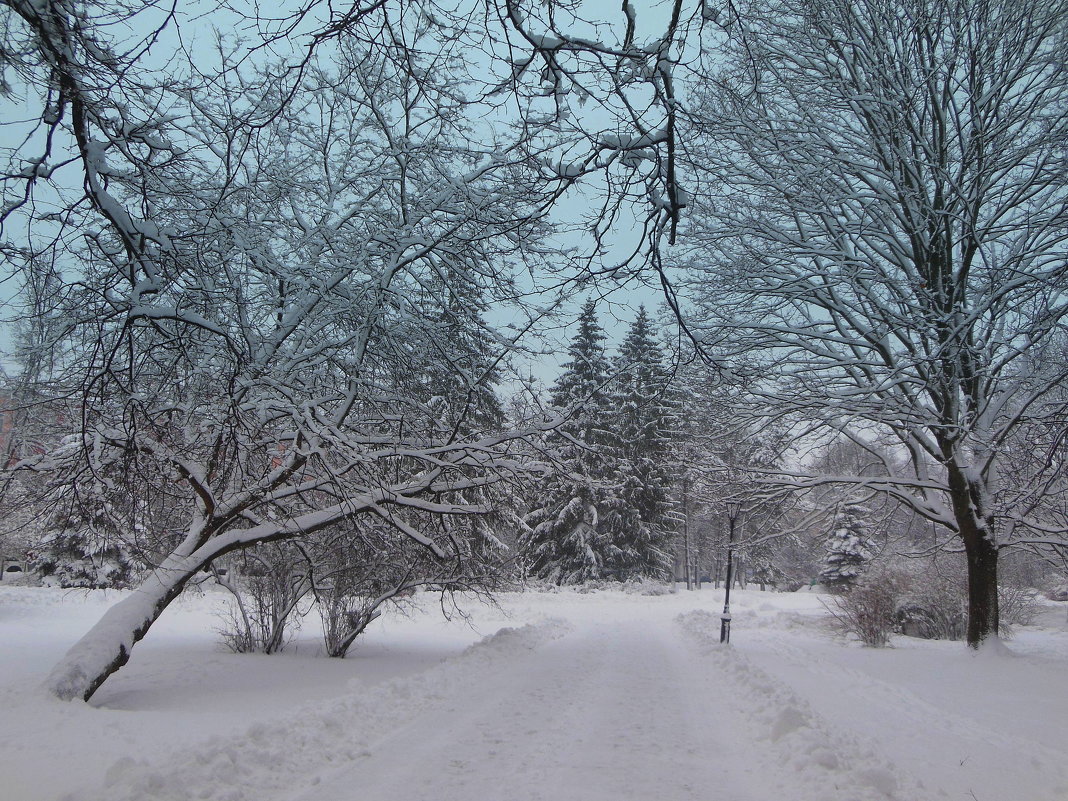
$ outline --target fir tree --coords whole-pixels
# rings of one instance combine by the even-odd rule
[[[647,312],[643,305],[631,326],[615,360],[617,375],[613,385],[612,404],[615,411],[612,427],[615,461],[611,513],[605,516],[606,534],[614,545],[613,571],[622,579],[663,574],[669,563],[668,544],[670,529],[667,516],[671,506],[668,494],[667,458],[670,452],[670,432],[674,423],[676,404],[673,399],[670,376],[664,366],[662,350],[655,337]]]
[[[598,490],[591,484],[579,482],[570,485],[566,478],[547,481],[543,486],[542,506],[528,514],[526,521],[531,530],[525,543],[530,575],[557,584],[577,584],[604,577],[609,545],[599,531]]]
[[[452,440],[458,437],[478,437],[502,431],[506,416],[496,390],[501,378],[496,362],[499,349],[486,322],[486,289],[477,279],[479,272],[476,264],[461,262],[442,266],[442,276],[427,288],[427,317],[436,323],[429,331],[431,337],[422,343],[423,363],[401,381],[415,379],[420,382],[413,394],[423,402],[430,417],[429,432],[433,439]],[[490,486],[474,488],[455,494],[455,502],[494,509],[493,513],[442,518],[438,524],[469,544],[470,552],[487,562],[498,562],[507,548],[499,536],[503,530],[513,531],[523,525],[515,511],[516,502],[508,483],[502,482]]]
[[[31,550],[30,567],[48,583],[55,583],[64,588],[124,588],[133,584],[141,567],[128,549],[116,530],[117,516],[124,516],[127,510],[117,511],[115,498],[94,496],[90,493],[89,497],[65,498],[57,502],[38,545]]]
[[[602,577],[612,556],[611,543],[602,532],[602,509],[606,499],[602,484],[608,469],[603,448],[605,421],[608,399],[604,389],[610,366],[603,347],[605,336],[596,318],[596,302],[591,299],[584,304],[579,320],[579,329],[568,348],[569,360],[550,391],[551,406],[566,418],[558,430],[565,436],[557,438],[559,468],[539,484],[537,500],[525,520],[529,530],[522,542],[527,557],[531,576],[561,584],[571,584]]]
[[[864,572],[873,555],[873,543],[866,534],[856,506],[846,504],[842,511],[840,521],[834,530],[827,538],[824,565],[819,575],[819,582],[832,589],[842,591],[851,587]]]
[[[425,393],[429,396],[428,405],[437,418],[441,432],[448,437],[458,434],[462,436],[494,433],[504,426],[505,414],[495,389],[501,378],[494,353],[500,348],[493,342],[485,318],[487,306],[482,286],[454,269],[446,269],[446,277],[431,295],[430,304],[437,308],[428,314],[437,322],[432,331],[433,339],[425,344],[425,351],[431,358],[421,371],[425,376]]]
[[[574,412],[563,424],[561,430],[590,445],[602,444],[605,438],[603,430],[609,397],[605,391],[611,366],[605,352],[604,344],[606,337],[596,317],[596,301],[591,298],[583,305],[578,322],[579,329],[568,349],[569,361],[563,365],[563,371],[550,391],[550,400],[555,409],[564,413]]]

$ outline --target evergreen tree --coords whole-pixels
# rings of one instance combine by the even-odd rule
[[[750,580],[759,584],[762,590],[768,585],[777,585],[785,579],[786,575],[780,566],[776,564],[775,559],[776,554],[769,540],[763,540],[746,546],[745,553],[750,570]]]
[[[584,305],[579,318],[579,329],[568,348],[569,360],[550,391],[552,408],[567,419],[558,428],[562,435],[556,439],[559,467],[538,484],[536,501],[525,521],[529,529],[522,541],[532,576],[560,584],[572,584],[603,577],[613,554],[610,550],[611,542],[602,532],[602,512],[606,499],[603,481],[608,471],[604,446],[608,398],[604,388],[608,378],[609,364],[603,345],[605,336],[596,318],[596,302],[590,298]]]
[[[839,523],[827,539],[824,565],[819,575],[819,582],[835,590],[844,591],[851,587],[864,572],[873,555],[873,542],[866,534],[856,506],[847,504],[843,509]]]
[[[141,567],[118,535],[117,526],[119,516],[129,521],[129,510],[115,508],[126,505],[120,499],[96,496],[90,492],[88,497],[81,495],[72,500],[64,498],[58,501],[48,520],[40,541],[31,551],[30,567],[49,583],[55,583],[64,588],[124,588],[133,584]]]
[[[499,349],[484,318],[487,309],[486,290],[473,276],[477,274],[476,265],[462,264],[441,267],[444,274],[427,289],[426,316],[434,322],[425,332],[426,338],[417,350],[420,355],[411,376],[399,377],[402,385],[407,377],[423,383],[417,394],[424,396],[439,435],[446,438],[493,433],[502,430],[506,416],[495,389],[501,378],[496,362]]]
[[[669,481],[667,465],[677,404],[672,397],[671,377],[664,366],[662,350],[655,337],[649,317],[643,305],[631,326],[615,360],[617,376],[613,384],[612,405],[615,411],[612,420],[614,463],[612,487],[615,496],[604,519],[605,532],[615,548],[610,566],[619,578],[660,575],[668,569],[671,528],[667,516],[671,507],[668,491]]]
[[[507,416],[495,389],[502,377],[496,363],[500,350],[485,319],[487,288],[480,282],[478,264],[470,257],[441,267],[441,276],[427,287],[426,316],[435,323],[427,330],[428,338],[418,349],[422,361],[408,378],[420,382],[414,395],[425,404],[431,438],[449,441],[458,438],[479,437],[502,431]],[[507,549],[501,538],[502,531],[513,531],[523,525],[515,511],[516,501],[510,486],[502,481],[489,487],[472,488],[456,494],[454,501],[493,509],[493,513],[442,518],[437,524],[469,544],[470,552],[486,562],[499,562]]]
[[[562,373],[549,392],[552,407],[563,413],[572,413],[562,426],[561,430],[590,445],[604,444],[604,427],[609,398],[605,390],[610,370],[610,364],[605,352],[604,344],[606,337],[596,317],[596,300],[589,298],[580,312],[578,331],[568,349],[569,361],[564,364]]]
[[[567,476],[556,476],[543,483],[542,506],[528,514],[526,521],[530,531],[524,543],[531,576],[561,585],[581,583],[604,577],[609,544],[598,530],[600,520],[597,505],[600,500],[598,489],[591,484],[578,481],[570,484]]]

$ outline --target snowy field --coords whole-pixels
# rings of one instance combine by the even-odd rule
[[[217,641],[223,595],[213,592],[180,600],[135,650],[131,663],[102,687],[90,705],[58,702],[37,687],[52,664],[118,595],[0,586],[0,797],[1,801],[204,799],[223,801],[589,801],[709,799],[713,801],[937,801],[1065,801],[1068,797],[1068,631],[1065,606],[1050,604],[1034,626],[1023,628],[1005,649],[971,653],[960,644],[895,638],[892,648],[870,651],[833,634],[818,595],[737,592],[731,646],[717,643],[722,592],[708,589],[656,597],[611,592],[506,594],[499,610],[471,602],[469,620],[443,621],[432,595],[409,617],[388,614],[374,623],[346,661],[318,656],[318,619],[309,618],[287,653],[272,656],[228,654]]]

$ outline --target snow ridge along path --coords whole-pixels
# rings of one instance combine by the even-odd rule
[[[666,609],[633,604],[626,615],[607,620],[581,609],[569,620],[556,619],[501,630],[431,670],[306,709],[278,723],[256,725],[237,738],[216,738],[154,766],[123,759],[109,769],[105,787],[70,799],[264,801],[597,801],[728,798],[738,801],[924,801],[924,789],[851,736],[835,731],[784,685],[746,662],[741,653],[718,646],[718,617],[705,611],[685,612],[673,621]]]
[[[153,764],[131,758],[122,758],[108,769],[103,788],[69,794],[63,801],[190,801],[270,801],[290,797],[293,788],[318,785],[322,775],[365,759],[373,742],[384,732],[399,730],[411,719],[443,704],[458,693],[466,691],[474,677],[494,674],[502,662],[523,662],[523,655],[568,632],[568,623],[556,618],[539,623],[502,629],[469,647],[462,654],[420,674],[395,680],[324,703],[311,704],[276,722],[255,724],[238,737],[212,736],[203,746],[172,754],[164,764]]]

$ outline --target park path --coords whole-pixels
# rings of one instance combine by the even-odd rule
[[[728,799],[734,801],[899,799],[920,801],[913,788],[906,790],[900,774],[858,743],[833,732],[782,683],[757,670],[731,649],[717,645],[718,619],[704,611],[684,614],[675,619],[633,607],[630,616],[606,621],[593,616],[543,624],[555,629],[552,637],[532,637],[529,649],[499,649],[496,658],[471,664],[470,681],[453,686],[447,697],[429,697],[420,709],[370,743],[352,758],[278,801],[569,801]],[[522,629],[502,636],[524,637]]]

